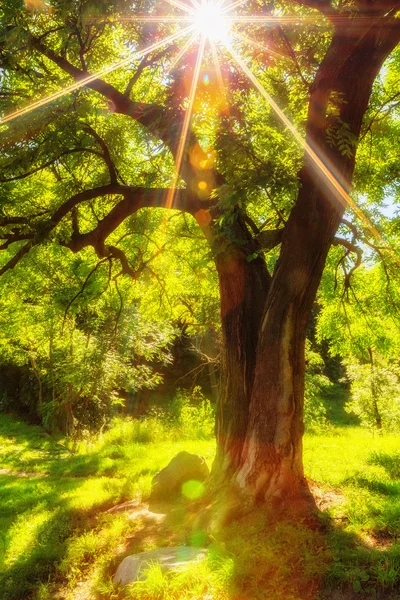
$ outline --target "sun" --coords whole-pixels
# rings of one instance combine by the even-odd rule
[[[193,16],[193,25],[198,34],[199,34],[213,42],[225,41],[228,39],[230,26],[229,20],[226,16],[226,12],[221,7],[221,3],[214,0],[204,1],[195,8]]]

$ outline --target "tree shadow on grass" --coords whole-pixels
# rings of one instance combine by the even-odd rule
[[[391,496],[400,498],[400,482],[389,482],[378,480],[372,480],[360,475],[357,475],[346,481],[349,483],[355,484],[358,487],[365,489],[375,494],[379,494],[385,496]]]
[[[0,465],[15,472],[28,471],[32,471],[47,472],[48,468],[71,453],[66,447],[62,445],[61,441],[45,432],[41,427],[27,424],[21,420],[11,416],[2,414],[0,422]]]
[[[371,600],[400,598],[400,546],[395,544],[378,544],[374,538],[370,544],[356,534],[346,530],[325,513],[321,515],[321,522],[317,528],[310,528],[309,524],[295,521],[267,522],[255,519],[234,526],[223,535],[223,548],[235,556],[230,599],[236,600]]]
[[[49,468],[49,474],[54,477],[66,478],[75,477],[86,477],[96,475],[104,475],[109,474],[110,469],[102,468],[104,462],[101,456],[94,454],[90,455],[79,455],[66,457],[61,461],[56,462]]]
[[[37,480],[21,479],[10,476],[3,476],[0,497],[2,508],[0,558],[0,596],[2,600],[28,600],[35,591],[55,573],[56,565],[64,556],[67,548],[67,540],[73,534],[90,528],[92,516],[102,508],[98,505],[89,510],[71,507],[71,498],[85,482],[78,480],[55,481],[49,478]]]
[[[400,454],[381,453],[373,452],[367,460],[367,464],[383,467],[391,480],[385,480],[383,475],[378,479],[376,472],[367,468],[362,474],[356,474],[345,482],[355,488],[354,499],[350,501],[344,511],[344,521],[340,527],[331,519],[328,525],[327,540],[332,552],[332,562],[327,574],[327,600],[356,599],[400,599]],[[358,535],[351,532],[351,527],[356,527],[362,533]],[[357,489],[360,495],[357,500]],[[349,524],[350,528],[343,530]],[[345,523],[348,518],[351,522]]]
[[[350,600],[400,599],[400,546],[396,544],[380,544],[377,538],[371,537],[367,540],[333,525],[327,533],[326,540],[332,555],[332,560],[326,573],[324,589],[322,595],[323,600],[339,600],[343,599]]]
[[[369,464],[375,465],[383,467],[386,471],[390,478],[395,479],[400,479],[400,452],[395,453],[373,452],[370,456],[368,460]]]

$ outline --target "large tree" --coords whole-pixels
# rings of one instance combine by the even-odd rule
[[[124,246],[113,243],[113,233],[142,208],[160,207],[186,212],[195,218],[212,249],[219,280],[223,349],[223,374],[217,413],[217,452],[213,480],[258,501],[281,500],[288,505],[308,496],[302,465],[304,351],[307,326],[330,246],[341,242],[350,253],[356,249],[348,237],[334,238],[342,221],[355,167],[356,149],[376,76],[400,39],[400,25],[396,0],[297,0],[275,3],[242,2],[236,9],[240,15],[272,15],[269,23],[252,25],[256,46],[242,38],[241,52],[254,58],[252,67],[269,91],[277,94],[305,134],[304,159],[284,137],[282,126],[256,97],[239,64],[225,56],[220,70],[212,65],[211,44],[206,44],[204,77],[197,60],[203,41],[190,47],[171,71],[168,67],[179,51],[179,40],[158,46],[161,36],[172,35],[179,24],[167,20],[159,25],[134,20],[136,15],[163,13],[161,4],[78,0],[71,2],[26,2],[23,8],[8,0],[2,9],[1,71],[3,115],[69,85],[71,94],[6,123],[1,131],[4,141],[1,228],[3,259],[1,275],[14,268],[35,246],[52,241],[77,252],[90,245],[100,257],[118,261],[124,274],[137,278]],[[189,123],[184,114],[193,108],[189,92],[198,79],[198,96],[185,145],[180,141]],[[155,46],[138,61],[132,53],[146,44]],[[118,70],[104,69],[105,62],[120,61]],[[171,155],[181,176],[171,178]],[[222,79],[226,87],[226,99],[216,86]],[[52,191],[45,203],[40,200],[44,189]]]

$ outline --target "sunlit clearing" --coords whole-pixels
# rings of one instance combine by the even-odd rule
[[[227,40],[229,32],[229,20],[225,17],[220,5],[216,2],[211,0],[212,1],[204,2],[195,10],[193,20],[195,29],[203,36],[214,42]]]

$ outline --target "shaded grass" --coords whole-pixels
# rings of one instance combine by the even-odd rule
[[[360,424],[360,420],[358,416],[353,413],[346,412],[345,407],[346,402],[349,400],[350,394],[350,390],[342,385],[338,384],[333,384],[325,389],[323,400],[326,411],[326,415],[328,422],[338,427],[351,426],[356,426]]]
[[[102,436],[76,445],[73,452],[63,440],[50,438],[41,430],[4,415],[0,417],[0,468],[43,473],[45,477],[25,478],[9,475],[0,476],[0,596],[2,600],[53,600],[62,589],[61,599],[72,600],[121,597],[110,580],[117,564],[128,550],[128,540],[142,524],[126,515],[105,513],[107,508],[122,501],[147,497],[153,475],[181,450],[203,454],[210,465],[216,448],[213,440],[177,439],[183,432],[170,431],[156,420],[144,422],[118,421]],[[400,590],[400,513],[399,442],[397,436],[377,436],[359,427],[336,427],[320,434],[307,434],[303,443],[306,474],[327,492],[339,489],[344,501],[331,506],[322,518],[321,531],[313,531],[303,523],[276,523],[263,511],[227,528],[212,540],[210,556],[199,565],[191,566],[179,573],[162,574],[157,567],[150,569],[148,581],[132,587],[129,592],[131,599],[152,598],[185,600],[197,598],[243,600],[316,600],[323,579],[328,599],[333,590],[342,588],[373,597],[373,590]],[[166,533],[153,544],[163,545],[173,543]],[[197,542],[204,543],[205,536],[198,531]],[[195,536],[185,541],[196,543]]]
[[[100,563],[105,555],[118,553],[118,541],[104,543],[116,529],[123,540],[138,526],[122,515],[103,515],[105,510],[119,502],[148,495],[153,475],[159,470],[180,450],[197,451],[211,458],[213,454],[213,444],[205,441],[167,441],[163,444],[139,441],[144,438],[149,439],[148,424],[144,423],[141,429],[129,421],[117,423],[115,427],[95,440],[78,446],[74,454],[58,441],[48,437],[41,428],[30,426],[9,416],[0,415],[0,468],[10,468],[15,473],[27,470],[34,473],[44,473],[44,477],[24,478],[11,475],[0,475],[0,596],[2,600],[25,600],[34,594],[46,598],[47,579],[52,578],[57,582],[66,581],[73,587],[92,565],[95,557]]]
[[[192,564],[176,573],[162,573],[157,566],[151,567],[146,581],[130,586],[128,597],[133,600],[142,600],[150,598],[158,600],[193,600],[201,598],[212,600],[223,600],[245,598],[256,600],[269,599],[302,600],[314,600],[319,588],[321,577],[325,574],[330,555],[326,548],[322,534],[295,523],[275,523],[271,526],[271,516],[261,512],[256,512],[245,519],[226,528],[210,546],[209,556],[199,563]]]

